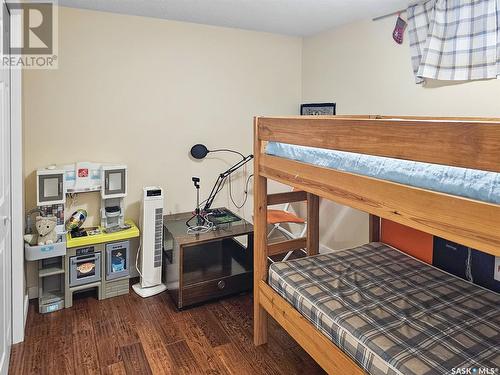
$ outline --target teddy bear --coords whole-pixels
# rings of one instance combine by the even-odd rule
[[[51,244],[57,241],[57,235],[55,229],[57,222],[57,218],[54,216],[49,216],[43,217],[38,215],[36,218],[35,226],[37,230],[38,234],[38,239],[36,244],[41,245]]]

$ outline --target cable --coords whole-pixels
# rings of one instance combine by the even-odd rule
[[[239,206],[235,201],[232,194],[232,183],[231,176],[229,176],[229,192],[230,198],[232,202],[237,209],[241,209],[246,203],[248,198],[248,185],[251,177],[252,179],[253,175],[254,174],[252,174],[248,176],[248,177],[245,184],[244,197],[243,202]]]
[[[214,223],[213,223],[205,217],[211,215],[211,213],[208,213],[204,216],[202,216],[203,219],[205,224],[201,225],[191,226],[188,227],[187,232],[188,235],[198,234],[207,233],[215,228]]]
[[[187,234],[189,235],[202,234],[210,232],[212,229],[213,231],[213,223],[212,226],[197,226],[189,227],[187,230]]]
[[[468,281],[473,282],[472,269],[472,252],[471,248],[468,248],[468,252],[467,256],[465,273]]]
[[[139,241],[139,245],[136,256],[136,261],[135,263],[136,269],[141,278],[140,285],[141,283],[141,288],[143,283],[145,284],[145,288],[149,288],[154,286],[156,285],[150,285],[150,283],[144,279],[142,272],[139,269],[138,265],[138,261],[139,255],[142,249],[142,243],[140,239]]]
[[[243,158],[244,160],[245,156],[243,154],[237,151],[228,149],[216,149],[214,150],[209,150],[209,152],[229,152],[237,154]]]
[[[142,242],[139,238],[139,244],[138,249],[136,255],[136,261],[135,263],[136,269],[141,278],[143,278],[143,276],[140,270],[139,269],[138,264],[138,260],[139,256],[142,246]]]

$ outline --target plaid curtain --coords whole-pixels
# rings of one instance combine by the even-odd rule
[[[426,78],[438,80],[473,80],[493,78],[500,76],[500,0],[429,0],[429,1],[408,7],[408,13],[409,35],[412,64],[417,83],[423,83]]]

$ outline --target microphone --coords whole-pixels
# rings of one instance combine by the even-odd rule
[[[201,144],[197,144],[193,146],[190,151],[191,156],[196,159],[201,159],[205,158],[210,151],[209,151],[205,145]]]

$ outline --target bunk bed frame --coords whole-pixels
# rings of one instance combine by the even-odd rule
[[[344,151],[496,172],[500,172],[500,118],[468,118],[392,117],[368,116],[347,116],[317,117],[308,116],[284,118],[258,117],[254,121],[254,342],[257,346],[267,343],[267,317],[271,316],[330,374],[364,374],[363,370],[347,355],[318,330],[291,305],[267,284],[268,270],[268,256],[303,248],[307,249],[307,255],[319,254],[319,196],[370,214],[370,241],[379,241],[380,218],[384,218],[500,257],[500,205],[496,205],[317,166],[265,154],[265,144],[270,141]],[[270,205],[307,200],[307,217],[308,227],[306,237],[270,244],[267,240],[267,207]],[[268,178],[301,190],[287,193],[267,195]]]

